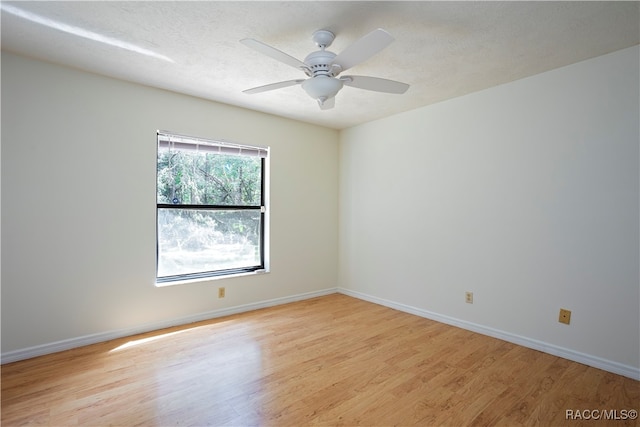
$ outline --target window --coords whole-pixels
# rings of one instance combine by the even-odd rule
[[[157,284],[177,281],[235,274],[265,270],[266,199],[265,188],[266,166],[269,148],[247,146],[165,133],[159,131],[157,141]]]

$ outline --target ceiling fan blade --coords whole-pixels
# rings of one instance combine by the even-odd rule
[[[396,81],[373,77],[361,76],[344,76],[340,78],[344,83],[344,85],[373,91],[396,94],[402,94],[406,92],[410,86],[410,85]]]
[[[352,44],[334,58],[333,63],[339,65],[342,71],[346,70],[370,58],[388,46],[394,39],[389,33],[384,30],[379,28],[369,33]]]
[[[247,38],[240,40],[241,43],[259,52],[279,61],[298,69],[303,69],[307,66],[301,61],[279,50],[261,42],[254,39]]]
[[[299,79],[295,80],[291,80],[275,83],[270,84],[249,89],[242,91],[245,93],[250,94],[254,94],[277,89],[283,88],[300,84],[306,80],[303,79]]]
[[[335,107],[335,97],[332,97],[326,100],[322,103],[319,102],[320,108],[322,110],[326,110],[331,109]]]

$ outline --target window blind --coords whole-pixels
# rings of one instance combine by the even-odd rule
[[[163,131],[157,131],[158,139],[158,150],[196,151],[235,155],[252,156],[264,158],[268,156],[269,148],[237,144],[224,141],[206,139],[168,133]]]

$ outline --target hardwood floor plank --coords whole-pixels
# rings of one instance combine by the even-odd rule
[[[566,420],[567,409],[640,410],[640,382],[540,352],[335,293],[328,296],[124,338],[1,366],[2,426],[40,425],[45,426],[160,426],[171,425],[262,426],[447,425],[451,426],[534,425],[610,425],[611,421]],[[638,420],[615,420],[615,426],[638,425]]]

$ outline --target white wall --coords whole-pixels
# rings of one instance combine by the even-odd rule
[[[75,338],[128,330],[239,306],[331,289],[338,283],[347,293],[484,329],[597,359],[637,373],[640,366],[639,191],[639,48],[635,47],[550,72],[340,132],[85,73],[2,53],[2,355]],[[154,287],[155,251],[155,130],[159,129],[272,147],[272,274],[161,288]],[[574,311],[571,326],[556,322],[560,307]],[[474,305],[464,304],[465,290],[474,291]],[[227,298],[217,299],[217,286],[227,287]]]
[[[3,53],[2,66],[2,354],[80,337],[125,330],[237,306],[335,288],[337,284],[338,180],[338,135],[336,131],[107,78]],[[203,137],[220,138],[240,143],[271,146],[271,274],[160,288],[155,288],[155,131],[159,129]],[[226,286],[226,299],[217,299],[217,286]]]
[[[640,373],[639,214],[639,56],[637,46],[546,73],[342,131],[340,151],[340,286],[359,296],[399,306],[528,343],[596,361],[636,376]],[[557,322],[560,307],[572,310],[571,326]],[[464,303],[464,291],[474,291],[474,305]]]

